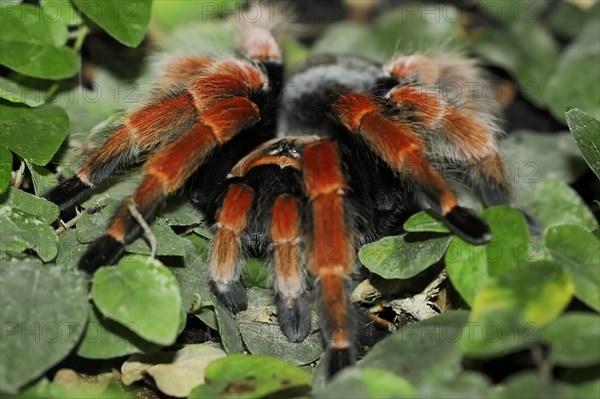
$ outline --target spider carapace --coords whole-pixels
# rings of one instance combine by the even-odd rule
[[[481,81],[480,72],[474,63],[456,56],[400,55],[384,65],[355,56],[315,56],[285,81],[280,48],[269,31],[256,28],[245,31],[240,42],[239,58],[176,57],[165,65],[152,100],[127,114],[105,143],[92,152],[76,175],[44,195],[64,210],[74,205],[116,170],[138,163],[144,157],[144,177],[138,188],[114,215],[104,235],[92,243],[80,260],[79,268],[91,275],[100,266],[112,264],[142,230],[132,211],[150,220],[163,199],[185,186],[190,188],[192,202],[215,228],[209,265],[214,290],[222,302],[236,312],[247,307],[247,295],[239,280],[246,250],[262,251],[271,261],[279,323],[289,341],[300,342],[310,333],[310,304],[307,287],[315,287],[329,375],[354,362],[354,332],[348,295],[349,276],[355,266],[358,246],[395,231],[416,202],[427,204],[456,234],[472,243],[483,243],[491,238],[487,225],[472,212],[460,206],[448,182],[458,181],[480,189],[487,204],[508,203],[509,188],[497,148],[498,131],[490,104],[475,93],[447,98],[444,90]]]

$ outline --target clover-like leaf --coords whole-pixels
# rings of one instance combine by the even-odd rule
[[[596,314],[577,312],[568,312],[548,325],[543,328],[540,333],[541,340],[550,346],[550,353],[548,360],[554,364],[569,367],[581,367],[592,366],[600,363],[600,316]]]
[[[454,286],[468,304],[472,304],[474,299],[478,292],[489,280],[516,266],[519,262],[523,262],[530,255],[529,251],[530,247],[527,223],[522,213],[515,209],[504,206],[499,206],[487,209],[481,214],[490,227],[492,236],[490,243],[475,246],[466,242],[458,237],[454,237],[445,256],[445,261],[449,276]]]
[[[365,368],[367,369],[349,368],[340,373],[331,383],[327,384],[324,388],[316,390],[313,397],[318,399],[357,398],[355,399],[384,398],[412,398],[416,396],[417,389],[405,379],[390,371],[385,369]]]
[[[297,367],[278,359],[265,356],[249,355],[230,355],[224,358],[212,362],[205,370],[205,378],[207,383],[198,387],[190,394],[189,399],[195,399],[212,397],[229,398],[237,398],[242,397],[248,399],[268,397],[276,397],[278,393],[288,390],[294,390],[297,394],[306,393],[310,390],[311,375]]]
[[[11,262],[0,266],[0,302],[2,306],[0,320],[3,330],[0,342],[0,384],[4,393],[15,392],[22,386],[40,375],[65,357],[77,343],[84,329],[88,314],[87,295],[87,285],[79,273],[58,267],[51,267],[25,262]]]
[[[160,349],[160,346],[147,341],[137,335],[130,329],[123,325],[104,316],[92,305],[90,308],[89,319],[83,336],[77,350],[77,355],[89,359],[108,359],[136,353],[152,352]]]
[[[544,236],[544,242],[554,260],[568,271],[572,277],[575,287],[575,296],[596,311],[600,311],[600,240],[591,233],[576,225],[558,225],[548,229]]]
[[[566,112],[566,119],[572,134],[584,158],[594,173],[600,178],[600,122],[584,112],[578,109],[572,109]]]
[[[547,261],[520,265],[504,272],[478,292],[473,302],[469,324],[473,327],[470,334],[461,336],[461,345],[466,354],[473,356],[485,356],[502,354],[531,344],[536,341],[538,329],[552,321],[561,313],[571,300],[573,292],[573,284],[570,276],[560,265]]]
[[[159,261],[138,255],[123,257],[117,267],[107,267],[99,269],[94,275],[92,289],[92,297],[96,305],[103,315],[124,325],[145,340],[161,345],[169,345],[173,343],[177,335],[180,323],[181,297],[177,281],[169,269],[162,265]]]
[[[116,1],[76,0],[70,1],[76,6],[78,10],[105,30],[107,33],[120,42],[130,47],[135,47],[140,44],[144,37],[147,29],[150,18],[152,1],[150,0],[131,0],[126,2]]]
[[[30,108],[23,105],[8,105],[0,104],[0,113],[2,117],[0,121],[0,139],[3,144],[25,160],[37,165],[45,165],[52,159],[67,135],[69,126],[69,119],[64,110],[56,105],[46,104],[36,108]]]
[[[448,235],[428,237],[423,239],[418,236],[410,234],[405,234],[400,236],[392,236],[383,238],[378,241],[364,245],[359,252],[359,258],[362,264],[372,272],[377,274],[387,279],[406,279],[414,276],[440,260],[443,256],[453,236]]]

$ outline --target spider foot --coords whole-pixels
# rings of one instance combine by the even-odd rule
[[[85,273],[90,278],[99,267],[106,265],[110,265],[115,262],[123,251],[125,247],[124,243],[118,241],[109,235],[103,235],[91,244],[81,258],[78,265],[78,269]]]
[[[78,176],[74,176],[71,178],[64,181],[43,195],[44,198],[53,203],[58,205],[60,211],[62,212],[79,202],[79,200],[86,196],[93,187],[80,180]]]
[[[444,215],[444,219],[452,230],[462,239],[472,244],[482,244],[488,242],[491,238],[491,233],[488,225],[470,210],[456,205],[451,211]]]
[[[276,300],[279,324],[283,333],[290,342],[301,342],[309,335],[311,327],[311,307],[306,293],[296,298],[286,298],[281,296],[277,296]]]
[[[248,299],[246,290],[239,281],[226,284],[218,283],[214,283],[215,288],[215,292],[222,304],[224,305],[234,313],[246,310],[248,307]]]
[[[343,369],[352,365],[355,363],[355,354],[353,350],[349,347],[345,348],[340,348],[330,347],[327,352],[326,356],[327,362],[327,375],[328,381],[336,374]]]

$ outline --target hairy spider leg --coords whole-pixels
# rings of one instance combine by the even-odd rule
[[[243,259],[241,235],[248,225],[248,220],[254,197],[254,192],[252,188],[242,184],[233,184],[229,186],[218,215],[215,234],[213,239],[210,260],[210,271],[212,282],[221,301],[234,312],[246,309],[248,300],[246,290],[239,281]]]
[[[372,150],[376,154],[395,172],[412,179],[423,193],[427,196],[449,226],[462,238],[471,243],[481,243],[489,241],[491,236],[488,226],[468,209],[459,206],[456,197],[441,176],[429,163],[425,157],[426,148],[423,139],[409,127],[401,125],[381,113],[378,105],[366,94],[350,93],[339,97],[332,107],[342,124],[352,133],[359,135]]]
[[[120,123],[105,142],[94,151],[76,174],[72,177],[62,182],[43,196],[47,199],[58,205],[60,210],[64,211],[78,202],[91,191],[93,187],[103,181],[119,167],[125,167],[139,161],[140,153],[150,150],[164,141],[169,139],[183,126],[192,122],[197,116],[193,97],[189,92],[185,91],[180,93],[163,97],[146,106],[131,113]]]
[[[355,361],[353,350],[354,344],[354,334],[350,319],[351,310],[346,285],[355,261],[355,253],[353,227],[345,213],[344,197],[348,187],[342,172],[337,146],[332,141],[324,140],[308,145],[305,150],[303,166],[305,190],[308,197],[312,220],[312,230],[308,242],[307,269],[316,277],[317,285],[322,302],[320,313],[321,327],[327,346],[328,375],[331,376]]]
[[[425,128],[434,130],[436,134],[442,134],[451,144],[451,148],[445,148],[441,155],[453,160],[465,163],[475,169],[480,176],[482,194],[487,205],[510,204],[510,191],[509,186],[503,165],[493,133],[494,126],[487,123],[476,116],[462,111],[444,101],[439,94],[419,88],[402,86],[398,86],[389,91],[389,99],[397,106],[399,110],[408,109]]]
[[[305,290],[303,269],[305,268],[302,244],[301,217],[301,204],[298,199],[288,194],[282,194],[276,198],[271,214],[270,237],[273,244],[272,260],[275,279],[276,302],[277,306],[279,323],[283,333],[292,342],[302,342],[310,332],[311,322],[310,302]]]
[[[151,217],[157,204],[183,186],[185,182],[205,161],[215,148],[228,141],[243,129],[256,123],[260,118],[260,111],[254,103],[245,97],[232,97],[218,103],[203,113],[200,121],[184,134],[165,146],[159,151],[152,155],[144,166],[145,177],[133,196],[124,202],[109,224],[106,234],[90,245],[80,261],[79,268],[91,273],[101,266],[114,262],[126,245],[140,235],[140,227],[129,211],[130,200],[145,219]]]

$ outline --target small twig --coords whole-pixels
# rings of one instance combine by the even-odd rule
[[[82,211],[76,210],[76,216],[67,222],[66,223],[59,219],[60,226],[54,231],[57,235],[74,226],[83,215],[95,213],[103,207],[98,203],[94,203]]]
[[[536,365],[537,370],[540,376],[543,381],[550,381],[552,376],[552,372],[550,363],[546,359],[543,352],[541,345],[535,345],[531,350],[532,356],[534,361]]]
[[[24,174],[25,170],[25,163],[21,159],[19,168],[16,173],[13,182],[13,187],[18,189],[19,188],[20,188],[23,181]]]
[[[157,242],[155,237],[143,217],[137,209],[134,202],[130,200],[128,206],[130,212],[132,216],[138,223],[142,228],[144,230],[144,234],[149,243],[151,247],[151,258],[155,258],[156,252]]]

